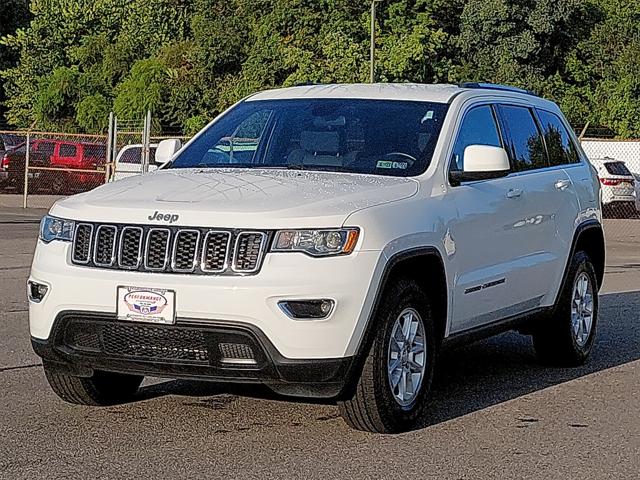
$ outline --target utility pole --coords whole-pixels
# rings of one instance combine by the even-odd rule
[[[375,36],[376,14],[376,4],[383,0],[372,0],[371,5],[371,26],[370,31],[371,35],[370,40],[370,82],[374,84],[376,80],[375,71]]]

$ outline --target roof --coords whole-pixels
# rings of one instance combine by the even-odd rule
[[[467,90],[454,85],[444,84],[387,83],[377,83],[373,84],[326,84],[297,86],[260,92],[250,97],[246,101],[312,98],[343,98],[424,101],[440,103],[448,103],[455,94]]]

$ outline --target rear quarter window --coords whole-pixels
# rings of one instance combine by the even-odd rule
[[[580,159],[578,151],[565,126],[561,119],[555,114],[542,110],[538,110],[538,114],[543,130],[544,137],[548,152],[550,165],[554,166],[561,165],[579,163]]]

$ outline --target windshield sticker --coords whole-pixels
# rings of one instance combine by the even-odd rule
[[[421,122],[422,125],[425,121],[433,119],[434,113],[435,112],[431,110],[427,112],[426,113],[422,119]]]
[[[384,161],[382,160],[377,162],[377,168],[388,169],[400,169],[404,170],[407,168],[408,164],[407,162],[402,162]]]

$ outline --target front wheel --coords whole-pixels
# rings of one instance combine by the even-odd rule
[[[418,284],[412,280],[398,280],[386,292],[374,324],[378,330],[352,397],[339,403],[340,412],[346,423],[355,429],[380,433],[392,433],[406,431],[416,427],[426,408],[426,401],[431,385],[434,369],[436,344],[430,307],[427,297]]]
[[[534,346],[539,359],[546,364],[560,366],[577,366],[585,363],[592,349],[595,339],[598,314],[598,283],[596,273],[590,258],[584,251],[578,251],[572,258],[566,282],[561,292],[553,315],[533,335]]]
[[[95,371],[93,376],[87,378],[74,376],[60,371],[54,367],[45,363],[44,368],[46,378],[51,388],[58,397],[69,403],[81,405],[100,406],[116,405],[130,400],[136,392],[143,380],[142,376],[99,371]]]
[[[68,179],[64,175],[60,174],[52,176],[50,186],[51,184],[51,192],[55,195],[64,195],[69,188]]]

